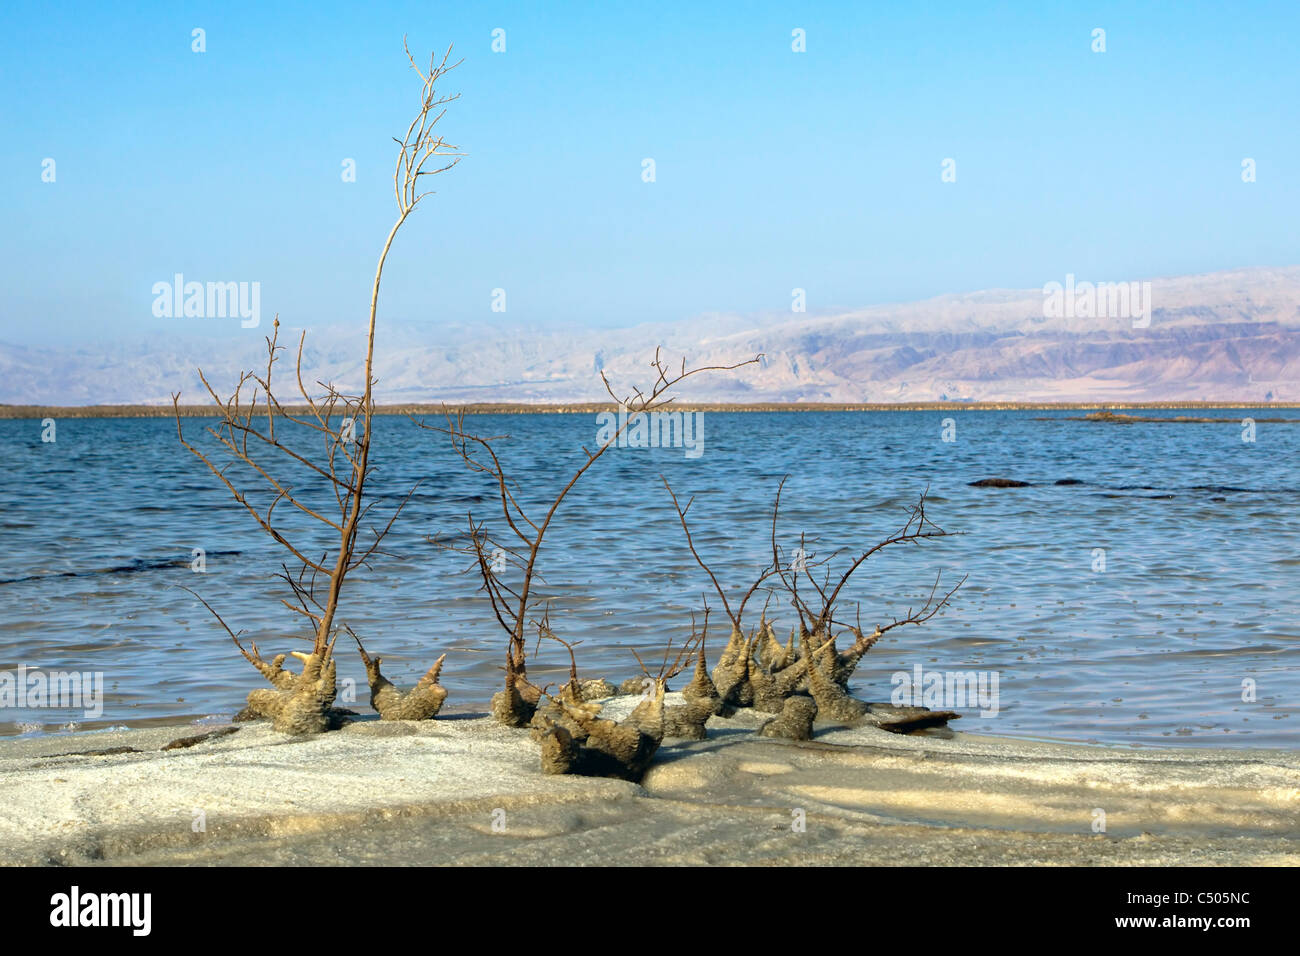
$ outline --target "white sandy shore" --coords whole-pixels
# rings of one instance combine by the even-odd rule
[[[969,736],[900,736],[869,728],[819,730],[816,741],[800,744],[757,737],[758,715],[744,712],[735,720],[711,720],[707,742],[668,741],[641,785],[612,780],[542,775],[528,732],[504,728],[485,718],[455,718],[419,723],[360,722],[321,737],[293,740],[255,723],[184,749],[160,750],[171,740],[211,729],[169,728],[0,741],[0,863],[220,864],[489,864],[615,863],[630,864],[1300,864],[1300,754],[1279,751],[1123,750]],[[85,752],[123,747],[138,751],[93,757]],[[1092,832],[1098,810],[1105,812],[1106,833]]]

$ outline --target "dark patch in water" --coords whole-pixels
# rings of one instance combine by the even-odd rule
[[[7,579],[0,579],[0,585],[69,577],[86,577],[100,575],[109,575],[121,573],[135,573],[181,567],[189,567],[192,560],[191,556],[181,558],[145,560],[138,558],[129,564],[100,569],[59,572],[52,572]],[[219,557],[240,555],[243,551],[208,551],[205,556]]]
[[[1011,488],[1028,487],[1030,483],[1013,479],[1001,478],[986,478],[977,481],[969,482],[969,486],[976,487]]]

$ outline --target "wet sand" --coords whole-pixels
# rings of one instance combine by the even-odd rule
[[[505,728],[482,716],[416,723],[360,722],[318,738],[290,739],[258,723],[184,747],[162,750],[171,741],[213,729],[167,728],[0,741],[0,863],[11,864],[618,864],[801,865],[988,864],[1300,865],[1300,755],[1283,751],[1126,750],[953,734],[903,737],[872,728],[820,728],[813,742],[799,744],[756,736],[764,716],[743,711],[735,720],[712,719],[707,742],[667,741],[641,785],[615,780],[544,776],[528,732]],[[1105,833],[1093,832],[1098,810],[1105,812]],[[617,699],[608,708],[613,717],[627,704]]]

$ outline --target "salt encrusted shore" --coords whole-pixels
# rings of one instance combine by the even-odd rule
[[[1300,865],[1300,754],[1278,751],[1116,749],[953,734],[903,737],[873,728],[822,727],[809,744],[761,738],[754,731],[767,716],[741,710],[736,719],[713,718],[706,742],[666,741],[642,783],[541,774],[537,748],[526,731],[504,727],[485,717],[453,717],[417,723],[364,721],[318,737],[294,739],[259,723],[161,749],[215,728],[165,728],[0,741],[0,863],[9,864],[697,864],[798,865],[991,864]],[[607,706],[611,717],[629,705],[618,698]],[[1105,813],[1105,833],[1093,832],[1100,811]]]

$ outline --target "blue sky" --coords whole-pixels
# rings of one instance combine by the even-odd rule
[[[260,281],[263,312],[306,327],[364,320],[376,254],[393,217],[391,140],[413,116],[419,86],[400,49],[403,32],[417,51],[453,42],[465,62],[449,78],[462,95],[444,121],[446,135],[469,154],[408,223],[389,262],[380,312],[386,320],[464,324],[501,322],[490,308],[493,288],[506,289],[509,322],[610,326],[682,319],[711,312],[788,311],[792,287],[805,288],[812,313],[991,287],[1033,288],[1065,276],[1117,280],[1299,262],[1300,140],[1296,4],[732,4],[355,4],[35,4],[9,1],[0,13],[0,209],[0,342],[74,344],[183,331],[216,337],[247,335],[237,322],[155,319],[150,287],[180,271],[191,281]],[[194,27],[206,30],[206,53],[190,51]],[[791,52],[792,29],[806,30],[806,53]],[[1241,161],[1256,160],[1257,182],[1241,182]],[[506,30],[506,53],[492,53],[492,29]],[[943,159],[956,160],[956,183],[941,182]],[[357,161],[357,183],[341,181],[345,158]],[[43,159],[55,159],[56,182],[41,182]],[[656,182],[642,182],[642,159],[655,159]],[[1106,53],[1091,50],[1096,27],[1106,29]]]

